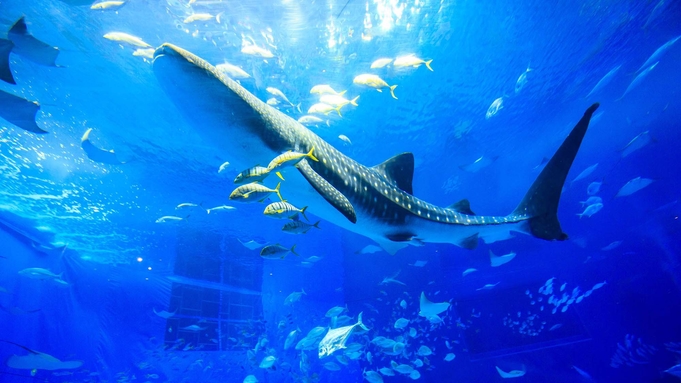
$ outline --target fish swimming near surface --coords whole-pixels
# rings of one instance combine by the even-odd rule
[[[477,269],[473,268],[468,268],[462,272],[462,276],[464,277],[472,273],[477,271]]]
[[[340,92],[335,91],[330,85],[326,84],[319,84],[321,85],[316,85],[311,88],[310,93],[311,94],[316,94],[320,95],[327,94],[339,95],[341,96],[347,92],[345,90]]]
[[[181,221],[185,219],[184,218],[175,216],[164,216],[159,218],[154,222],[156,223],[175,222]]]
[[[0,90],[0,117],[20,128],[33,133],[42,134],[48,133],[48,132],[40,128],[35,121],[36,114],[40,110],[40,106],[38,102],[30,101],[6,92]]]
[[[352,325],[342,327],[333,329],[329,329],[325,336],[320,342],[318,347],[319,351],[319,357],[320,359],[324,357],[329,356],[337,350],[345,348],[345,343],[355,328],[358,327],[365,331],[370,331],[362,322],[362,312],[358,316],[358,322]]]
[[[151,48],[151,45],[145,42],[140,38],[136,36],[121,32],[109,32],[102,36],[109,40],[118,42],[125,43],[138,47],[143,48]]]
[[[627,182],[624,186],[622,186],[615,196],[616,197],[628,196],[650,185],[655,180],[637,177]]]
[[[477,288],[476,291],[491,290],[499,284],[501,282],[496,282],[498,283],[490,284],[486,284],[482,287],[481,288]]]
[[[632,139],[620,152],[622,158],[623,158],[640,149],[646,146],[651,142],[652,142],[652,138],[648,131],[644,131]]]
[[[595,163],[585,169],[574,178],[571,182],[572,183],[573,183],[580,180],[585,178],[592,174],[594,172],[598,165],[598,163]]]
[[[8,31],[8,38],[13,44],[12,52],[29,60],[37,64],[45,66],[57,67],[56,60],[59,53],[59,49],[37,39],[29,33],[24,17],[21,17]]]
[[[664,371],[665,373],[681,378],[681,363],[677,364]]]
[[[412,188],[414,157],[411,153],[400,154],[374,167],[367,167],[346,156],[296,120],[267,105],[233,80],[216,70],[210,63],[179,47],[166,43],[156,50],[153,68],[161,87],[201,135],[229,155],[230,162],[245,168],[259,162],[263,163],[289,150],[307,154],[314,146],[316,161],[302,160],[286,186],[289,200],[306,204],[315,215],[339,226],[372,239],[391,254],[409,245],[420,245],[424,243],[449,243],[471,249],[476,247],[480,239],[496,240],[509,237],[510,231],[526,233],[545,240],[566,240],[567,236],[562,230],[556,214],[562,187],[598,104],[589,107],[555,154],[546,165],[516,209],[506,216],[483,216],[466,214],[455,209],[438,207],[415,197]]]
[[[392,62],[394,60],[391,58],[379,58],[374,61],[370,66],[371,69],[376,69],[383,68]]]
[[[503,97],[498,97],[500,98],[495,99],[488,109],[485,116],[486,119],[489,119],[495,115],[502,109],[503,109]]]
[[[586,98],[588,98],[594,94],[598,92],[610,83],[619,69],[620,69],[621,65],[619,65],[609,71],[605,76],[603,76],[587,95]]]
[[[604,205],[601,203],[593,203],[595,204],[588,205],[582,213],[576,214],[581,218],[584,216],[590,217],[598,212],[602,209]]]
[[[527,77],[529,73],[533,69],[528,66],[524,72],[519,76],[516,82],[514,90],[516,94],[520,92],[525,86],[528,82],[528,78]]]
[[[648,67],[637,75],[632,81],[626,89],[622,96],[616,100],[614,101],[618,101],[624,98],[626,95],[640,84],[658,64],[660,62],[655,62],[655,63]]]
[[[622,241],[614,241],[602,248],[600,249],[603,251],[608,251],[613,250],[618,247],[622,244]]]
[[[591,196],[585,201],[580,201],[580,204],[583,206],[587,206],[603,202],[601,197],[595,196]]]
[[[660,58],[671,48],[673,44],[677,42],[681,37],[681,36],[677,36],[664,44],[657,49],[641,66],[636,72],[640,72],[649,67],[654,63],[659,62]]]
[[[251,77],[249,74],[239,67],[235,65],[226,62],[221,64],[216,65],[215,68],[230,77],[234,79],[246,79]]]
[[[21,275],[27,277],[31,279],[46,280],[61,280],[63,273],[57,275],[53,273],[49,270],[42,268],[27,268],[17,272]]]
[[[236,210],[236,208],[232,206],[225,205],[221,205],[221,206],[214,207],[212,208],[206,209],[207,214],[210,214],[211,212],[226,211],[231,211]]]
[[[90,8],[92,10],[105,10],[112,9],[110,10],[117,9],[127,3],[124,1],[103,1],[92,4]]]
[[[89,159],[95,162],[107,164],[112,164],[116,165],[125,163],[118,159],[114,151],[115,150],[109,150],[101,149],[95,146],[90,140],[90,134],[92,131],[92,127],[85,132],[81,138],[81,146],[84,151]]]
[[[593,196],[599,193],[602,185],[602,181],[595,181],[591,183],[590,183],[587,188],[587,193],[589,196]]]

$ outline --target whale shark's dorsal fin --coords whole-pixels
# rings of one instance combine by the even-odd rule
[[[413,153],[406,152],[397,155],[372,168],[391,183],[409,194],[413,194],[412,184],[414,169],[414,158]]]
[[[357,217],[354,208],[348,199],[332,185],[316,172],[314,170],[309,164],[306,159],[305,159],[298,163],[297,168],[315,190],[328,202],[340,212],[349,220],[353,223],[357,223]]]
[[[463,199],[447,207],[449,209],[456,211],[456,212],[468,215],[475,215],[475,213],[471,210],[470,206],[470,202],[466,199]]]

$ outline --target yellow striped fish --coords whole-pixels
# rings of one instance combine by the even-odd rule
[[[318,159],[314,155],[314,146],[307,154],[291,151],[286,152],[274,158],[269,164],[267,168],[270,172],[276,168],[283,168],[289,166],[294,166],[300,162],[303,158],[309,158],[314,161],[318,163]]]
[[[264,214],[269,217],[281,219],[284,218],[292,218],[299,213],[302,214],[305,219],[308,220],[305,213],[307,206],[300,209],[291,204],[284,201],[271,203],[265,207]]]
[[[234,181],[235,184],[241,184],[247,182],[261,182],[268,176],[270,171],[268,168],[260,166],[256,166],[250,168],[243,171],[237,175]]]
[[[240,186],[233,191],[230,195],[230,200],[235,200],[241,202],[263,202],[270,194],[275,193],[279,196],[280,200],[284,201],[280,193],[280,187],[281,183],[278,184],[275,189],[271,189],[264,185],[255,182]]]

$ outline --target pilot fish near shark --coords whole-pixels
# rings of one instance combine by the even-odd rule
[[[243,169],[267,162],[284,152],[310,153],[313,148],[317,161],[302,159],[286,178],[287,201],[308,207],[310,212],[341,227],[372,239],[392,254],[408,245],[421,245],[425,243],[449,243],[469,249],[476,247],[480,238],[487,243],[510,238],[512,232],[526,233],[545,240],[563,240],[567,238],[556,216],[562,187],[598,104],[589,107],[555,154],[548,162],[516,209],[506,216],[484,216],[474,214],[467,201],[461,201],[449,207],[439,207],[415,197],[412,190],[414,159],[413,153],[401,153],[374,167],[363,165],[339,151],[299,122],[265,103],[203,59],[177,46],[166,43],[157,49],[154,55],[153,70],[162,88],[200,135],[224,153],[231,164]]]

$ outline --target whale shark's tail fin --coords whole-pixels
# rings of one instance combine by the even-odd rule
[[[511,215],[518,217],[529,217],[529,232],[536,237],[548,240],[567,240],[567,234],[563,233],[557,217],[557,211],[560,197],[565,180],[582,142],[592,116],[600,104],[596,103],[587,109],[583,116],[573,129],[557,151],[549,161],[532,185],[521,202]]]

